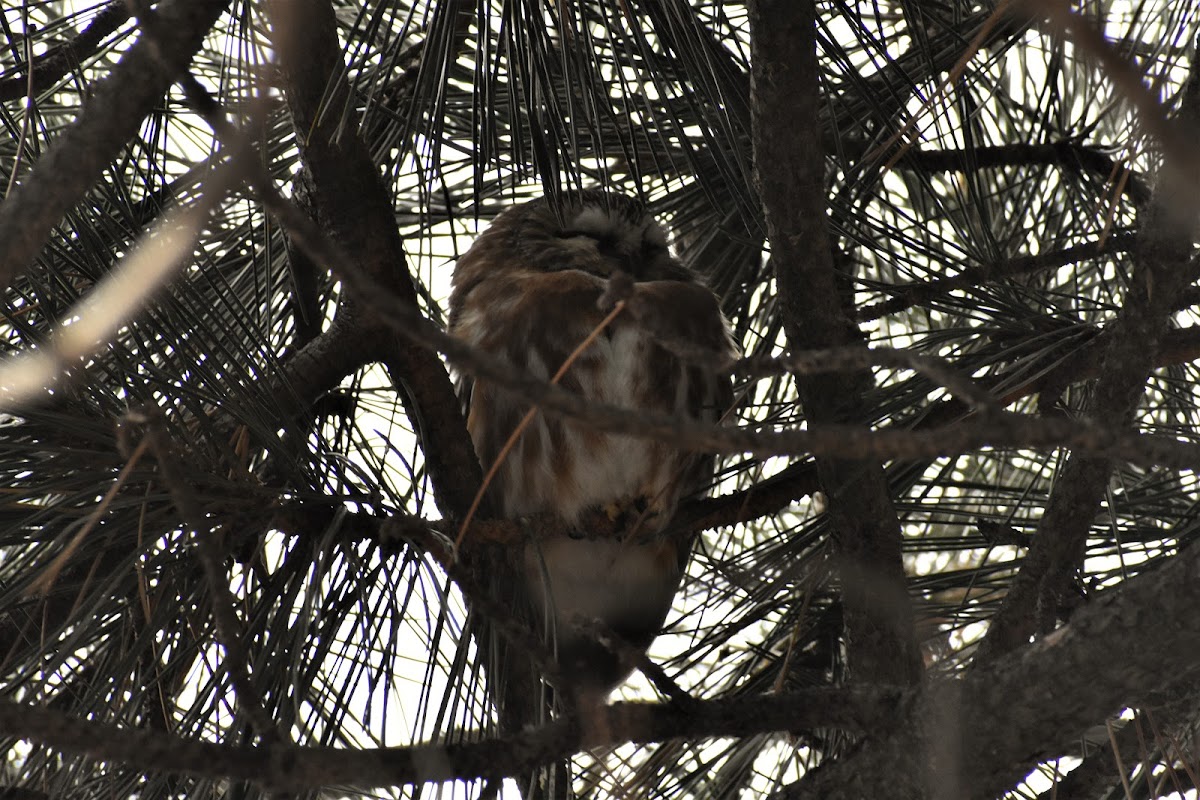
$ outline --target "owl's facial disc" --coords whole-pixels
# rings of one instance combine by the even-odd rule
[[[590,206],[584,208],[566,222],[560,236],[569,246],[597,254],[607,261],[616,262],[611,265],[636,277],[644,277],[645,265],[668,252],[666,240],[661,229],[651,217],[642,215],[632,219],[617,209]]]

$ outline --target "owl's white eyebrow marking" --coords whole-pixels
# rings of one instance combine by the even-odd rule
[[[606,209],[596,207],[587,207],[574,217],[568,229],[578,231],[581,235],[608,233],[615,233],[622,227],[620,218]]]

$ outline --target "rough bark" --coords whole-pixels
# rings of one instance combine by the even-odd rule
[[[751,4],[752,112],[757,183],[764,207],[785,330],[792,351],[862,344],[862,335],[852,323],[852,302],[833,262],[825,210],[824,163],[820,129],[815,7],[812,2],[792,0],[761,0]],[[845,615],[849,667],[853,679],[902,685],[917,681],[921,667],[901,557],[901,534],[881,462],[818,457],[817,465],[837,552]],[[873,377],[867,369],[796,378],[809,428],[817,432],[825,425],[862,423],[867,415],[862,395],[872,387]]]

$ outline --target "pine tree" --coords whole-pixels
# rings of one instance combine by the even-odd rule
[[[6,744],[1,797],[497,796],[541,773],[575,796],[864,798],[1149,797],[1197,791],[1195,664],[1200,663],[1197,448],[1195,236],[1200,200],[1200,73],[1193,72],[1200,8],[1180,2],[817,3],[806,0],[263,0],[25,0],[3,6],[0,63],[0,315],[0,731]],[[441,333],[453,261],[500,210],[538,195],[595,185],[642,197],[719,296],[745,358],[733,367],[738,401],[722,429],[676,433],[679,443],[722,453],[711,496],[688,500],[674,526],[702,533],[673,614],[640,673],[590,719],[556,718],[507,738],[499,734],[469,616],[505,612],[476,602],[455,541],[482,481],[452,380],[478,366]],[[464,537],[502,547],[530,534],[526,523],[477,517]],[[555,414],[557,394],[538,382],[523,388]]]

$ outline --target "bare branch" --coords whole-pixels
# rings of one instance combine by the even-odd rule
[[[804,376],[834,372],[852,372],[871,366],[895,367],[912,370],[925,375],[950,391],[960,400],[977,410],[998,410],[997,399],[971,378],[960,373],[942,359],[895,348],[881,347],[846,346],[819,350],[806,350],[796,354],[771,358],[758,357],[743,359],[732,367],[735,374],[759,377],[778,374],[785,371]]]
[[[31,66],[24,65],[23,73],[0,78],[0,102],[13,100],[26,96],[30,90],[36,95],[52,87],[76,65],[96,52],[104,38],[116,31],[130,17],[129,4],[121,0],[112,0],[92,20],[86,27],[70,40],[58,45],[36,58],[32,66],[32,75],[28,74]]]

